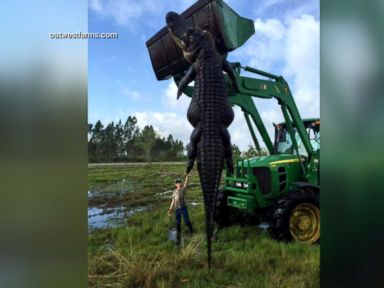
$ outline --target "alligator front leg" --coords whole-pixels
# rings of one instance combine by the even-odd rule
[[[184,76],[179,83],[178,87],[177,98],[178,100],[181,95],[183,91],[187,86],[189,83],[193,81],[196,75],[196,71],[194,67],[194,65],[191,65]]]
[[[194,162],[196,158],[197,154],[197,145],[200,139],[201,135],[201,130],[200,125],[197,125],[195,129],[193,131],[190,138],[190,143],[188,147],[188,155],[187,153],[188,160],[187,165],[186,174],[189,174],[192,169],[194,165]]]
[[[236,75],[230,63],[224,58],[223,59],[223,69],[227,74],[231,81],[233,89],[237,92],[239,92],[239,87],[236,79]]]

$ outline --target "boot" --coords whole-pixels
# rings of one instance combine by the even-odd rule
[[[194,231],[193,227],[191,223],[190,222],[187,226],[189,227],[189,230],[192,235],[194,232]]]
[[[176,246],[179,247],[181,243],[181,225],[178,225],[176,231],[177,229],[176,236]]]

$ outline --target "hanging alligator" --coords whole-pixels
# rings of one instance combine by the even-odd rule
[[[228,172],[233,174],[232,150],[229,132],[227,128],[232,122],[234,118],[234,113],[228,99],[227,85],[222,71],[227,73],[234,89],[238,91],[238,87],[235,74],[225,56],[217,52],[212,34],[208,31],[191,26],[182,16],[174,12],[169,12],[166,16],[166,25],[175,42],[182,50],[184,57],[191,65],[178,85],[177,100],[188,84],[194,80],[193,94],[187,114],[188,120],[194,128],[190,138],[190,143],[188,149],[188,159],[186,173],[190,173],[196,159],[204,199],[208,260],[209,270],[211,266],[211,243],[213,235],[214,216],[216,199],[220,183],[221,176],[225,160]]]

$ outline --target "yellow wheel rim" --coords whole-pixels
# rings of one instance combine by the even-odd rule
[[[318,241],[320,237],[320,211],[318,207],[311,203],[301,203],[295,207],[291,214],[289,221],[289,227],[291,235],[296,241],[307,243],[314,243]]]

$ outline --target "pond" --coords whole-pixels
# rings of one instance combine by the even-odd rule
[[[96,229],[125,226],[127,218],[139,212],[150,210],[150,204],[146,205],[136,205],[133,200],[137,200],[142,193],[136,193],[142,190],[142,183],[135,183],[126,179],[123,179],[118,181],[114,181],[97,185],[88,192],[88,231],[91,232]],[[145,199],[141,202],[145,203]]]
[[[150,208],[145,206],[127,209],[126,207],[121,206],[120,207],[106,208],[92,207],[88,207],[88,231],[90,232],[95,229],[105,228],[116,227],[124,226],[127,218],[139,212],[146,211]]]

